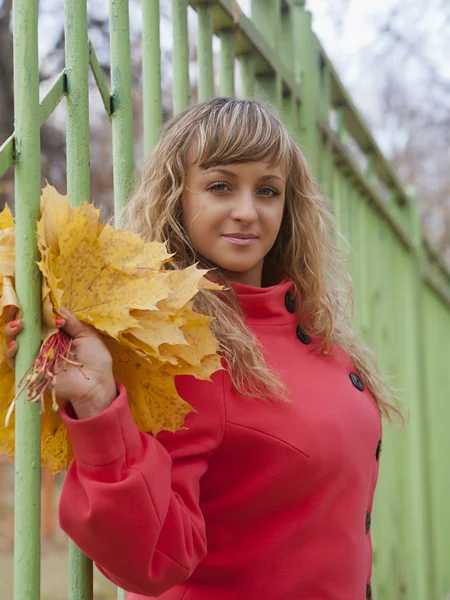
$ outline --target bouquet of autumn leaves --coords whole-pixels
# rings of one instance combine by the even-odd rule
[[[126,230],[118,230],[99,222],[99,210],[87,202],[71,209],[68,197],[61,196],[48,184],[41,195],[41,217],[37,225],[37,240],[41,259],[38,264],[42,275],[42,345],[38,356],[19,385],[27,389],[29,401],[41,402],[41,464],[54,473],[66,469],[73,457],[69,438],[58,411],[61,401],[50,392],[53,375],[68,361],[77,362],[70,349],[71,338],[56,327],[55,320],[62,305],[80,320],[94,327],[101,336],[113,358],[113,372],[116,380],[125,385],[133,417],[139,429],[155,435],[162,430],[175,431],[183,427],[184,417],[194,409],[178,395],[175,384],[175,375],[188,374],[208,381],[212,373],[221,368],[218,344],[210,328],[211,317],[193,311],[193,299],[200,289],[223,289],[205,278],[206,271],[193,266],[180,270],[163,269],[163,265],[171,260],[164,244],[156,242],[146,243],[138,235]],[[14,289],[15,241],[14,220],[7,205],[0,215],[0,453],[14,457],[14,424],[15,378],[5,359],[5,343],[3,331],[6,307],[19,305]]]

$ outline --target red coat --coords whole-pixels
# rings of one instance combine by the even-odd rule
[[[225,370],[215,373],[211,384],[186,375],[176,380],[179,393],[198,410],[186,418],[188,430],[152,436],[138,431],[129,412],[125,388],[119,384],[120,396],[100,416],[77,421],[69,404],[61,410],[77,457],[68,471],[60,502],[60,525],[110,580],[131,592],[129,600],[158,596],[166,600],[360,600],[370,597],[371,560],[370,518],[381,449],[381,417],[373,397],[359,380],[348,357],[338,348],[329,356],[316,355],[317,340],[311,340],[298,328],[290,281],[266,289],[235,285],[249,323],[292,392],[293,404],[270,403],[237,395]]]

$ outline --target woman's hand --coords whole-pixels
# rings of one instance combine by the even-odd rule
[[[56,395],[61,399],[70,401],[79,419],[89,418],[98,414],[110,406],[117,396],[117,391],[112,371],[112,358],[107,348],[93,327],[83,323],[65,309],[60,309],[65,316],[65,321],[57,319],[56,325],[61,328],[73,338],[71,349],[77,362],[81,364],[83,373],[74,365],[68,363],[66,369],[57,374],[55,387]],[[6,358],[10,367],[14,368],[18,344],[15,338],[23,330],[23,324],[21,320],[13,320],[16,312],[16,308],[11,308],[6,314],[7,321],[4,331],[8,347],[6,351]]]

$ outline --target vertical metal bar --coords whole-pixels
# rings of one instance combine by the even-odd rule
[[[129,0],[110,0],[110,45],[111,67],[112,101],[112,115],[113,167],[115,228],[119,229],[124,226],[123,218],[121,211],[128,200],[133,181],[134,167],[133,122],[131,56],[129,16]],[[145,6],[143,9],[147,25],[149,25],[147,19],[153,18],[156,22],[152,25],[151,33],[145,32],[146,43],[152,44],[150,50],[152,58],[156,59],[156,65],[152,67],[146,62],[144,67],[144,73],[146,78],[143,82],[145,93],[144,105],[149,98],[153,98],[156,120],[156,124],[150,126],[144,115],[144,125],[148,136],[152,135],[152,142],[144,141],[145,145],[155,142],[156,126],[158,131],[162,120],[161,99],[160,61],[159,38],[159,4],[151,6]],[[126,598],[126,593],[118,587],[117,592],[118,600]],[[156,48],[156,41],[151,42],[147,36],[156,33],[159,48]],[[148,87],[153,86],[159,88],[159,92],[155,92]]]
[[[254,55],[250,53],[240,56],[240,68],[242,84],[242,96],[245,98],[253,98],[255,91],[255,74],[254,59]]]
[[[280,49],[281,17],[281,5],[280,0],[252,0],[251,5],[251,16],[255,24],[261,31],[266,38],[272,48],[274,53],[281,54]],[[265,100],[270,101],[280,113],[282,109],[282,80],[281,76],[277,71],[272,74],[266,74],[256,77],[258,94]]]
[[[67,188],[70,195],[72,207],[78,205],[85,199],[89,200],[90,196],[89,116],[88,74],[89,62],[89,51],[87,29],[87,5],[86,0],[65,0],[65,55],[67,79]],[[69,600],[93,600],[93,568],[92,561],[83,554],[73,541],[69,539]]]
[[[417,416],[410,424],[416,438],[411,450],[418,474],[416,486],[416,490],[421,492],[414,504],[417,516],[421,516],[418,520],[418,534],[416,539],[421,539],[419,546],[421,553],[423,574],[420,578],[421,596],[432,598],[438,596],[436,572],[437,553],[433,543],[433,534],[437,525],[434,520],[432,507],[435,490],[433,484],[433,473],[431,468],[430,417],[427,400],[427,380],[425,353],[426,349],[425,292],[425,285],[424,278],[426,262],[420,213],[416,199],[412,197],[406,209],[410,212],[411,230],[414,242],[415,278],[414,285],[415,289],[414,308],[414,330],[416,335],[414,368],[410,370],[415,373],[415,385],[419,389],[418,397]],[[422,511],[417,515],[417,506]]]
[[[162,120],[161,66],[160,31],[160,11],[159,0],[143,0],[142,53],[143,84],[143,115],[144,137],[144,152],[147,157],[154,147],[159,137]]]
[[[279,49],[282,60],[288,65],[292,64],[294,46],[293,37],[294,33],[293,28],[292,6],[288,5],[281,8],[280,21]],[[291,88],[282,92],[282,113],[285,120],[288,124],[290,133],[293,138],[298,142],[298,123],[297,118],[298,114],[297,105],[297,100],[291,86]],[[289,83],[294,83],[294,81]]]
[[[40,294],[40,276],[36,263],[38,256],[35,233],[40,208],[40,143],[39,98],[38,41],[38,0],[14,0],[13,5],[14,45],[14,97],[16,165],[15,174],[16,242],[16,289],[23,312],[24,330],[18,337],[19,349],[16,361],[16,392],[20,380],[39,350],[41,309]],[[29,404],[25,393],[20,395],[15,408],[15,508],[14,531],[14,600],[38,600],[40,596],[40,416],[38,403]]]
[[[66,140],[67,150],[67,186],[72,205],[76,205],[90,198],[89,130],[89,112],[88,79],[89,51],[87,29],[87,11],[86,0],[65,0],[65,56],[67,80],[67,136]]]
[[[318,80],[319,64],[314,34],[312,30],[312,14],[304,9],[305,0],[294,0],[293,12],[294,26],[294,60],[296,76],[301,81],[302,95],[302,102],[300,111],[302,144],[305,148],[315,174],[318,172],[318,143],[317,114]]]
[[[174,114],[178,114],[180,111],[189,106],[190,102],[189,60],[188,23],[187,13],[188,7],[188,0],[172,0],[173,43],[173,108]]]
[[[208,99],[214,97],[214,79],[213,56],[213,31],[212,10],[210,5],[201,3],[197,5],[198,23],[198,98],[200,102]]]
[[[234,29],[225,29],[220,32],[221,47],[220,64],[220,92],[222,96],[231,97],[235,96],[235,44]]]
[[[114,209],[116,217],[115,227],[120,229],[123,225],[120,212],[127,202],[132,187],[134,167],[132,101],[131,58],[129,18],[129,7],[128,0],[110,0],[110,42],[111,64],[112,103],[113,172],[114,184]]]

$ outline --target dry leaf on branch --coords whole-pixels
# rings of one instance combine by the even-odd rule
[[[50,380],[42,375],[43,360],[55,371],[57,358],[60,362],[71,357],[69,337],[55,327],[55,318],[63,305],[79,319],[93,326],[102,336],[113,357],[114,377],[127,388],[131,411],[139,429],[156,434],[162,430],[175,431],[183,427],[185,416],[194,409],[176,393],[175,375],[187,374],[209,380],[213,372],[222,368],[216,340],[210,328],[211,318],[193,311],[193,299],[200,289],[223,289],[205,278],[207,271],[192,266],[182,270],[168,270],[163,266],[172,260],[164,244],[144,242],[138,235],[126,230],[118,231],[99,222],[99,210],[89,203],[71,209],[68,197],[64,197],[48,184],[41,196],[41,217],[37,225],[38,245],[41,257],[39,267],[42,273],[42,349],[26,382],[30,400],[42,402],[41,438],[42,444],[42,464],[53,473],[66,469],[72,458],[70,441],[57,409],[61,403],[60,399],[49,397]],[[2,314],[7,303],[18,305],[14,290],[14,223],[9,208],[0,213],[0,269]],[[12,416],[7,426],[0,429],[0,452],[12,456],[14,452],[14,416],[12,412],[14,393],[14,375],[4,360],[5,341],[0,337],[0,422],[4,423],[9,411]]]

